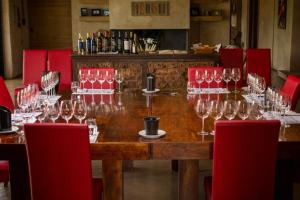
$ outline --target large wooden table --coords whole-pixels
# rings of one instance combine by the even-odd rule
[[[104,196],[106,200],[119,200],[123,199],[123,187],[122,160],[147,160],[151,159],[166,160],[179,160],[179,176],[178,199],[187,200],[199,200],[199,193],[200,183],[198,177],[198,160],[203,159],[212,159],[212,154],[213,136],[201,136],[197,134],[201,127],[200,119],[196,115],[193,108],[193,102],[197,100],[197,96],[192,96],[188,102],[185,92],[172,96],[166,93],[160,93],[149,96],[138,92],[134,93],[127,93],[103,98],[105,102],[110,102],[112,103],[101,106],[98,97],[94,96],[95,104],[89,107],[90,115],[95,115],[101,132],[96,143],[91,144],[91,154],[93,160],[103,160]],[[20,199],[25,200],[30,198],[25,146],[23,137],[20,134],[0,135],[0,160],[10,160],[11,184],[11,194],[12,200]],[[278,159],[285,160],[299,160],[300,144],[300,125],[294,125],[286,129],[286,141],[280,141],[279,146]],[[144,139],[138,136],[138,132],[144,128],[143,118],[148,115],[160,116],[160,124],[159,128],[165,130],[167,133],[165,137],[154,140],[150,140]],[[209,118],[205,120],[205,130],[210,132],[213,128],[213,120]],[[240,95],[232,95],[226,96],[220,95],[220,98],[232,98],[239,99]]]

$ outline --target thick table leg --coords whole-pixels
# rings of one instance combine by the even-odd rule
[[[180,160],[179,163],[179,200],[199,200],[199,186],[200,186],[198,173],[199,167],[199,161],[197,160]]]
[[[103,175],[104,197],[105,200],[123,200],[123,180],[122,165],[122,161],[120,160],[104,160],[102,161]]]
[[[9,163],[10,168],[10,172],[11,200],[31,200],[30,185],[27,160],[10,160]]]

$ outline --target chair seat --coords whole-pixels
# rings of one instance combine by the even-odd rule
[[[210,200],[212,196],[212,176],[207,176],[209,177],[205,177],[204,180],[204,184],[205,198],[206,200]]]
[[[102,179],[98,178],[93,178],[93,200],[102,200],[103,184],[103,183]]]
[[[9,180],[9,165],[8,161],[0,161],[0,182],[2,182],[7,183]]]

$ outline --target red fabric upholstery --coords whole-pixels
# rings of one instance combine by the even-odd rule
[[[274,185],[278,138],[280,126],[280,122],[277,120],[271,121],[244,121],[234,120],[232,121],[217,121],[215,124],[215,132],[213,158],[212,194],[212,199],[217,200],[273,200],[274,194]],[[210,187],[205,187],[208,192]],[[206,180],[206,184],[210,183]]]
[[[72,62],[71,57],[72,53],[72,49],[64,49],[60,50],[48,50],[48,71],[59,71],[60,73],[60,78],[59,91],[69,91],[71,90],[72,72]]]
[[[88,74],[88,70],[91,70],[93,74],[94,72],[96,75],[96,71],[100,70],[100,71],[105,73],[106,75],[106,72],[110,73],[114,75],[115,73],[115,69],[111,67],[95,68],[82,67],[81,70],[80,68],[81,73]],[[106,80],[102,85],[102,89],[110,89],[109,83]],[[101,89],[101,86],[99,82],[97,80],[94,84],[94,89]],[[90,89],[92,88],[92,84],[88,81],[84,84],[84,87]],[[115,80],[114,83],[111,84],[111,89],[115,89]]]
[[[7,183],[9,180],[9,165],[8,161],[0,161],[0,182],[4,182],[4,184],[8,184]]]
[[[227,49],[224,48],[220,49],[220,64],[225,68],[239,68],[241,73],[241,77],[240,81],[237,82],[237,87],[242,87],[243,83],[243,49],[239,48],[233,49]],[[230,86],[234,86],[234,82],[232,81],[230,81],[228,85]]]
[[[211,72],[214,72],[212,71],[217,70],[222,73],[223,69],[223,67],[218,67],[204,66],[201,66],[197,67],[189,67],[188,70],[188,80],[193,86],[194,87],[198,88],[199,86],[200,85],[196,82],[195,77],[196,70],[205,72],[203,71],[207,70]],[[210,83],[210,88],[215,88],[217,87],[217,83],[214,81]],[[208,84],[204,81],[201,85],[202,88],[207,88],[208,86]],[[222,81],[221,80],[220,85],[221,88],[224,87],[224,81]]]
[[[0,100],[0,105],[4,106],[11,110],[12,111],[14,110],[14,106],[13,101],[6,86],[4,81],[2,77],[0,77],[0,95],[1,93]]]
[[[92,174],[89,137],[88,127],[86,125],[72,124],[46,124],[25,124],[24,128],[26,140],[26,145],[28,158],[32,197],[33,199],[54,200],[52,199],[61,200],[69,199],[76,200],[93,200]],[[96,180],[94,181],[98,186],[97,191],[102,193],[102,183]],[[97,193],[97,197],[101,196]]]
[[[291,100],[291,110],[295,110],[300,93],[300,78],[296,76],[292,75],[289,75],[282,88],[281,87],[281,92],[289,96]]]
[[[251,73],[256,73],[256,74],[265,78],[267,86],[270,86],[271,84],[271,54],[270,49],[247,49],[246,52],[246,74]]]
[[[40,87],[40,83],[42,72],[45,71],[46,71],[47,51],[48,50],[24,50],[23,53],[23,85],[27,85],[31,83],[37,83]]]

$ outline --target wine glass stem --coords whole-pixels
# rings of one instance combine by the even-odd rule
[[[202,117],[202,128],[201,133],[204,133],[204,117]]]
[[[237,92],[237,82],[235,80],[235,92]]]
[[[66,119],[66,123],[68,124],[69,122],[70,121]]]
[[[121,83],[119,83],[119,94],[121,91]]]
[[[227,80],[226,85],[227,91],[228,89],[228,82]]]

